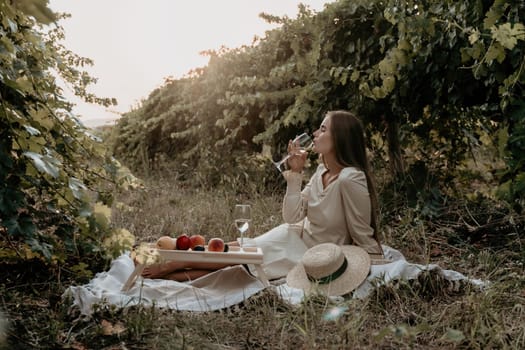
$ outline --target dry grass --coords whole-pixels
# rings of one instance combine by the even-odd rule
[[[281,223],[280,211],[282,195],[260,195],[254,190],[250,196],[245,195],[251,190],[246,190],[219,188],[197,188],[185,185],[175,180],[158,175],[148,181],[144,189],[122,194],[114,220],[116,226],[126,228],[136,236],[138,240],[152,242],[162,235],[170,235],[175,236],[181,233],[202,234],[208,239],[212,237],[221,237],[227,240],[234,239],[237,234],[232,217],[232,210],[235,204],[251,204],[255,230],[252,234],[260,234]]]
[[[319,295],[310,296],[299,305],[288,305],[269,289],[236,306],[215,312],[197,313],[138,307],[119,309],[103,305],[88,319],[60,304],[59,295],[66,286],[50,280],[44,287],[32,285],[6,287],[8,283],[2,284],[2,306],[10,314],[9,349],[58,348],[83,349],[518,349],[525,348],[525,292],[523,232],[508,238],[507,243],[496,249],[483,241],[474,246],[460,239],[449,243],[454,235],[454,228],[425,221],[414,211],[397,209],[403,216],[385,223],[385,242],[399,249],[413,262],[433,262],[476,278],[490,280],[491,286],[481,292],[468,284],[449,282],[436,272],[424,273],[415,281],[402,281],[379,287],[366,300],[347,299],[337,302]],[[114,216],[115,224],[126,228],[143,241],[152,241],[163,234],[195,233],[232,239],[236,233],[231,221],[231,210],[235,203],[245,202],[253,205],[256,234],[262,233],[280,223],[282,193],[261,194],[254,188],[243,189],[235,188],[192,188],[161,174],[148,180],[144,190],[122,194]],[[339,311],[339,315],[330,320],[325,317],[333,310]]]

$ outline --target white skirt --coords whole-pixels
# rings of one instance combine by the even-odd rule
[[[286,276],[291,269],[299,262],[308,248],[302,240],[300,236],[303,228],[301,224],[282,224],[261,235],[254,238],[244,238],[244,246],[256,246],[261,248],[264,255],[262,268],[270,280],[281,278]]]

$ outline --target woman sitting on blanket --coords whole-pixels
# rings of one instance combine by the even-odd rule
[[[247,242],[261,248],[264,254],[263,268],[270,280],[284,277],[299,262],[308,249],[322,243],[334,243],[338,245],[356,245],[367,251],[373,262],[383,260],[383,253],[377,230],[377,198],[366,153],[364,130],[361,121],[351,113],[346,111],[330,111],[326,115],[319,129],[314,132],[314,144],[313,151],[319,154],[322,161],[302,191],[303,171],[307,154],[299,152],[299,145],[289,141],[288,152],[292,155],[288,160],[289,170],[283,173],[287,183],[287,189],[284,198],[282,212],[285,223]],[[167,263],[147,266],[141,276],[148,278],[162,278],[180,281],[191,280],[226,266],[204,262],[182,263],[174,260]],[[231,245],[238,244],[232,241]]]

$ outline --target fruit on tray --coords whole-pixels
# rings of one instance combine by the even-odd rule
[[[182,234],[178,236],[176,240],[176,249],[179,250],[188,250],[191,246],[191,242],[190,237],[186,234]]]
[[[205,237],[199,234],[195,234],[190,236],[190,248],[193,249],[197,246],[204,246],[205,244]]]
[[[156,243],[156,248],[164,250],[187,250],[200,251],[221,252],[229,252],[229,245],[225,243],[223,239],[217,237],[213,238],[208,241],[207,250],[206,247],[205,240],[204,236],[196,234],[190,236],[187,234],[180,234],[177,238],[173,238],[169,236],[163,236],[158,239]]]
[[[213,238],[208,241],[208,251],[217,252],[224,252],[225,248],[225,244],[223,240],[220,238]]]
[[[176,245],[176,240],[173,238],[169,236],[163,236],[159,238],[156,243],[156,248],[166,250],[171,250],[175,249]]]

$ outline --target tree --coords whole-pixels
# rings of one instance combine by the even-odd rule
[[[213,53],[209,65],[178,82],[172,81],[155,93],[155,98],[171,103],[166,110],[156,109],[155,116],[147,115],[149,100],[133,114],[135,128],[143,127],[141,120],[153,118],[170,134],[161,134],[162,145],[155,150],[180,163],[190,158],[202,169],[209,164],[224,176],[231,169],[251,170],[252,165],[243,154],[255,159],[268,150],[261,146],[267,144],[280,154],[286,141],[301,129],[314,130],[328,109],[351,109],[363,118],[369,134],[384,142],[386,150],[380,154],[389,162],[393,180],[413,181],[407,190],[414,189],[415,199],[444,201],[444,197],[452,188],[460,166],[470,157],[470,151],[490,135],[502,135],[495,139],[508,166],[501,191],[520,212],[525,192],[523,127],[524,33],[524,6],[522,1],[504,1],[470,0],[461,2],[425,0],[339,0],[325,6],[323,12],[313,13],[302,5],[296,19],[261,15],[266,19],[282,25],[247,47]],[[218,145],[227,152],[209,151]],[[173,90],[181,84],[192,88]],[[176,144],[176,152],[166,151]],[[126,117],[121,123],[131,126]]]
[[[113,99],[99,98],[86,92],[86,87],[93,82],[92,78],[77,68],[92,62],[73,54],[58,42],[64,36],[60,27],[44,27],[35,20],[50,23],[55,17],[46,6],[47,1],[22,1],[13,6],[12,2],[1,0],[0,6],[0,218],[1,250],[5,261],[13,261],[37,259],[48,264],[76,264],[81,261],[84,267],[97,262],[108,253],[116,234],[129,243],[132,237],[127,237],[125,231],[112,227],[110,220],[110,207],[116,183],[125,186],[137,183],[132,175],[113,158],[99,139],[89,132],[71,112],[71,105],[61,95],[61,90],[57,85],[54,72],[71,85],[78,95],[89,101],[107,105],[116,103]],[[100,245],[105,239],[108,243],[107,247]]]

